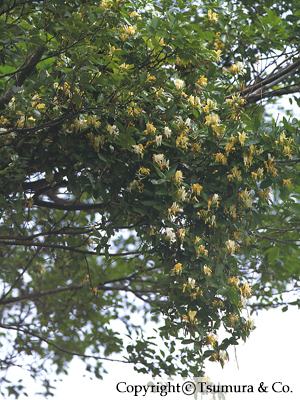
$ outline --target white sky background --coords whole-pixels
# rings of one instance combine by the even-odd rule
[[[275,310],[261,311],[254,317],[257,328],[251,334],[247,342],[228,350],[230,359],[222,370],[218,363],[207,362],[207,374],[215,384],[253,385],[254,393],[227,394],[226,400],[300,400],[299,370],[300,350],[299,342],[300,324],[300,311],[295,306],[284,313],[279,309]],[[129,385],[146,385],[150,380],[155,384],[162,381],[159,377],[154,379],[149,375],[139,374],[134,371],[132,366],[124,364],[105,362],[108,373],[102,381],[95,378],[91,380],[89,376],[85,376],[86,372],[83,362],[76,359],[71,364],[68,376],[62,376],[63,382],[57,382],[56,395],[51,399],[58,400],[106,399],[109,395],[114,400],[125,400],[137,398],[158,399],[162,398],[182,400],[195,397],[171,393],[163,398],[159,393],[135,396],[131,393],[119,393],[116,388],[117,382],[125,382]],[[41,396],[34,397],[33,393],[40,389],[26,378],[24,382],[29,384],[28,397],[20,396],[19,400],[32,399],[42,400]],[[275,382],[280,382],[289,386],[293,393],[274,393],[271,389],[271,385]],[[261,381],[269,387],[270,393],[257,393]],[[203,396],[203,400],[212,400],[212,395]],[[174,377],[176,382],[183,382],[178,378]],[[202,400],[200,393],[197,400]],[[20,373],[16,369],[14,373]]]
[[[252,317],[255,321],[256,328],[250,335],[247,341],[234,348],[229,348],[229,354],[230,360],[226,362],[223,370],[219,364],[206,361],[206,374],[215,384],[219,383],[225,385],[252,385],[254,393],[234,393],[226,395],[226,400],[300,400],[299,362],[300,358],[300,310],[296,307],[291,307],[284,314],[281,309],[262,311]],[[70,399],[74,400],[91,399],[95,400],[106,399],[109,395],[114,400],[121,400],[145,398],[150,399],[194,399],[194,397],[181,394],[170,393],[163,397],[158,393],[142,395],[143,393],[135,397],[133,393],[119,393],[116,388],[117,382],[125,382],[129,385],[145,385],[150,381],[157,383],[163,381],[158,378],[152,379],[151,375],[138,374],[133,370],[133,366],[125,364],[105,362],[104,366],[109,371],[102,381],[95,378],[91,379],[85,369],[84,363],[77,358],[70,363],[69,374],[60,376],[64,380],[55,384],[57,388],[53,400],[61,400]],[[11,377],[23,378],[23,384],[28,387],[28,397],[21,395],[18,400],[36,399],[40,400],[44,397],[33,395],[40,390],[38,385],[21,373],[16,367],[11,372]],[[271,388],[273,382],[280,382],[284,385],[289,385],[290,393],[274,393]],[[284,108],[293,108],[294,117],[300,118],[299,108],[293,102],[293,107],[286,101],[280,100]],[[259,393],[257,389],[262,381],[268,387],[269,393]],[[210,395],[202,396],[198,393],[198,400],[210,400],[214,397]],[[174,382],[184,383],[178,376]],[[279,120],[286,114],[282,111]],[[272,117],[277,118],[278,110]],[[151,337],[151,328],[147,333]],[[280,384],[276,384],[276,388],[280,389]],[[125,388],[124,384],[121,388]]]

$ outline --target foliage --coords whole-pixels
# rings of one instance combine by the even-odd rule
[[[205,359],[225,363],[229,346],[247,338],[254,326],[252,319],[247,317],[246,307],[256,309],[285,304],[281,293],[297,289],[299,277],[299,225],[298,154],[300,141],[298,120],[269,121],[263,112],[268,101],[274,102],[278,96],[299,92],[299,51],[298,2],[289,5],[266,1],[253,4],[245,1],[196,3],[188,1],[135,2],[109,1],[44,1],[4,0],[0,7],[0,30],[2,38],[0,75],[1,207],[0,243],[1,249],[1,368],[4,373],[13,365],[29,369],[33,377],[42,376],[46,396],[52,389],[46,373],[50,363],[54,365],[57,373],[66,372],[68,361],[79,355],[99,378],[104,373],[102,362],[121,352],[124,357],[120,361],[134,364],[137,370],[157,375],[161,373],[203,376]],[[144,337],[136,316],[157,322],[162,316],[165,324],[158,331],[167,349],[158,349],[152,339]],[[17,394],[24,388],[3,378],[2,393]],[[125,325],[129,336],[120,335],[119,322]],[[221,327],[225,328],[226,337],[216,336]]]

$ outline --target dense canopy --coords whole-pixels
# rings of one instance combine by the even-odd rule
[[[255,326],[249,312],[265,308],[300,304],[295,296],[288,304],[283,294],[288,291],[297,295],[300,271],[298,246],[300,225],[299,158],[299,121],[294,118],[277,118],[277,100],[287,94],[298,105],[300,60],[299,56],[300,2],[286,3],[270,1],[133,1],[47,1],[3,0],[0,4],[0,201],[1,205],[0,248],[0,344],[2,384],[0,393],[18,396],[23,389],[22,383],[10,382],[4,376],[11,366],[18,366],[43,379],[46,396],[52,391],[47,372],[51,363],[60,374],[75,355],[81,357],[97,377],[103,376],[103,359],[113,359],[134,364],[137,370],[151,374],[204,375],[206,359],[224,364],[228,357],[227,348],[247,338]],[[157,323],[156,334],[164,340],[165,349],[144,334],[140,319]],[[217,333],[222,326],[227,335]]]

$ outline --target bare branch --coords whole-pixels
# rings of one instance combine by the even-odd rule
[[[4,94],[0,99],[0,110],[1,110],[5,109],[5,105],[7,105],[11,100],[14,94],[12,88],[15,87],[21,87],[24,83],[26,79],[31,73],[39,62],[46,49],[45,45],[40,45],[36,50],[26,66],[23,69],[16,77],[16,78],[13,84]]]

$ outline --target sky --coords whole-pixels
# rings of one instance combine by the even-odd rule
[[[246,342],[229,350],[229,359],[222,370],[218,363],[207,362],[206,374],[215,385],[245,385],[245,392],[226,394],[225,400],[300,400],[299,370],[300,350],[299,342],[300,326],[300,312],[297,307],[291,307],[284,314],[280,309],[263,311],[254,316],[256,327]],[[156,399],[165,398],[175,400],[194,399],[194,396],[181,393],[169,393],[165,396],[161,396],[160,393],[145,393],[144,389],[135,396],[131,390],[140,390],[134,388],[151,382],[156,385],[161,382],[166,383],[168,379],[153,378],[149,375],[139,374],[134,371],[132,366],[106,362],[105,366],[109,372],[102,381],[95,378],[91,379],[86,373],[83,362],[77,359],[71,362],[68,376],[63,376],[63,382],[57,382],[57,388],[53,400],[61,400],[70,399],[74,400],[91,399],[105,399],[110,396],[115,400],[126,400],[136,398]],[[38,390],[38,386],[25,378],[25,382],[29,385],[29,397],[21,396],[19,400],[32,399],[42,400],[42,396],[34,396],[33,392]],[[212,394],[204,395],[198,394],[198,400],[213,400]],[[176,384],[182,385],[184,381],[178,377],[172,377]],[[258,389],[262,381],[267,392],[260,393]],[[277,393],[272,390],[284,390],[287,392]]]

